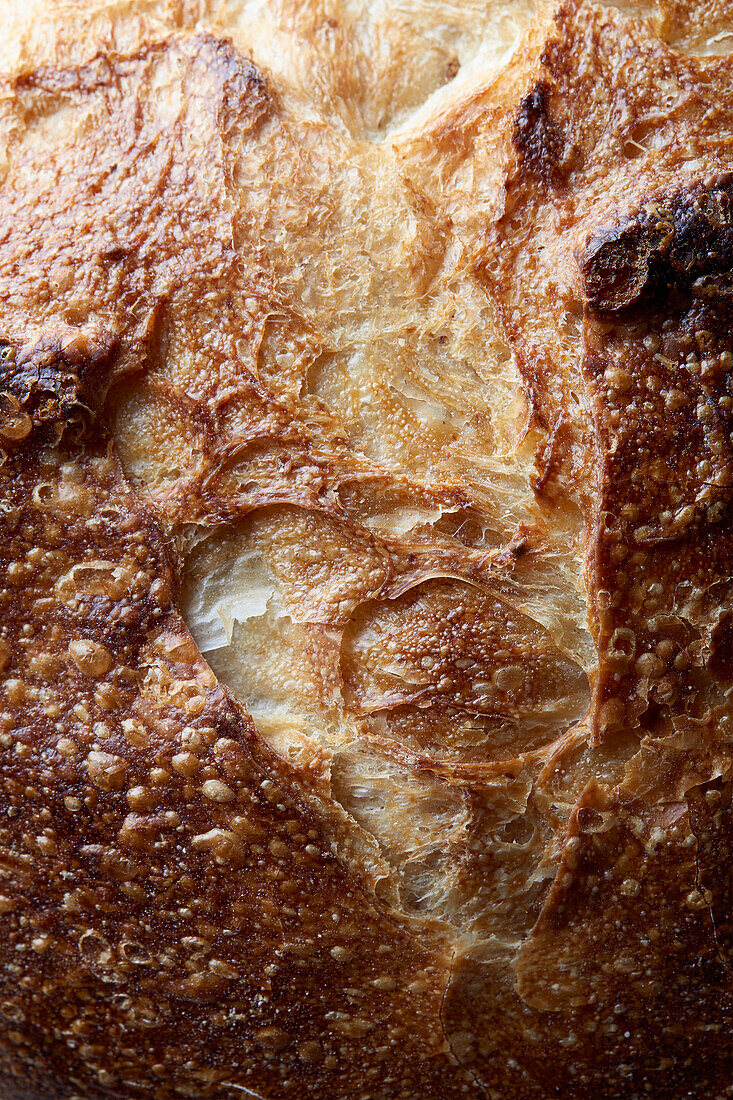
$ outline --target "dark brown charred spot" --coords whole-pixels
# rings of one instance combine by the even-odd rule
[[[546,184],[556,185],[568,167],[570,148],[560,127],[550,114],[548,109],[549,87],[540,81],[523,100],[514,126],[513,143],[521,158],[523,167]]]
[[[637,306],[676,305],[676,300],[690,294],[705,297],[728,296],[731,292],[730,272],[733,267],[733,179],[711,187],[697,186],[683,191],[669,199],[658,200],[613,226],[604,228],[592,237],[579,260],[585,296],[589,304],[599,311],[615,312]]]
[[[99,370],[109,361],[115,343],[107,334],[93,338],[80,333],[54,333],[20,346],[0,342],[0,436],[4,443],[20,442],[36,430],[47,436],[50,429],[57,440],[69,428],[82,429],[100,405],[106,383],[106,372]]]

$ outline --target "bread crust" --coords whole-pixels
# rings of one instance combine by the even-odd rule
[[[536,5],[416,3],[404,10],[334,2],[94,3],[7,10],[13,31],[3,49],[0,314],[0,1086],[6,1100],[238,1100],[242,1097],[440,1098],[723,1100],[731,1094],[731,735],[733,731],[733,206],[733,87],[725,6],[704,2]]]

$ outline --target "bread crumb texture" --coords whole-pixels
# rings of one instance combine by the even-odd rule
[[[733,72],[733,20],[727,0],[569,0],[558,9],[543,0],[87,0],[6,0],[0,59],[0,1090],[3,1100],[643,1100],[722,1100],[731,1094],[731,744],[733,740]]]

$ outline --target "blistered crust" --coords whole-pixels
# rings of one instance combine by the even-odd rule
[[[2,714],[3,798],[9,824],[2,829],[2,1011],[7,1023],[0,1040],[3,1085],[15,1096],[143,1095],[153,1080],[160,1095],[236,1096],[244,1080],[252,1090],[275,1086],[281,1095],[349,1094],[373,1073],[386,1054],[390,1068],[379,1071],[388,1090],[460,1095],[461,1073],[451,1062],[438,1020],[449,947],[438,929],[418,937],[347,869],[348,840],[338,819],[308,804],[309,773],[295,773],[265,748],[243,710],[217,682],[172,604],[175,583],[157,526],[131,492],[103,437],[72,442],[61,418],[62,443],[44,450],[33,438],[10,444],[2,473],[5,522],[2,655],[5,707]],[[30,397],[19,406],[38,428],[45,423]],[[44,355],[42,340],[32,358]]]
[[[234,1097],[590,1097],[722,1100],[728,1084],[730,1006],[730,760],[733,666],[731,247],[730,64],[724,53],[726,17],[719,5],[467,5],[421,4],[409,15],[366,5],[223,3],[92,4],[87,14],[42,11],[5,51],[0,260],[0,413],[2,546],[0,927],[0,1085],[10,1100]]]

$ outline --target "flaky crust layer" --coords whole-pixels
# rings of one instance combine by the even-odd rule
[[[571,1100],[720,1100],[731,1095],[731,744],[733,736],[733,103],[731,14],[713,0],[535,3],[198,0],[6,4],[0,128],[0,1091],[6,1100],[238,1100],[249,1098]]]

